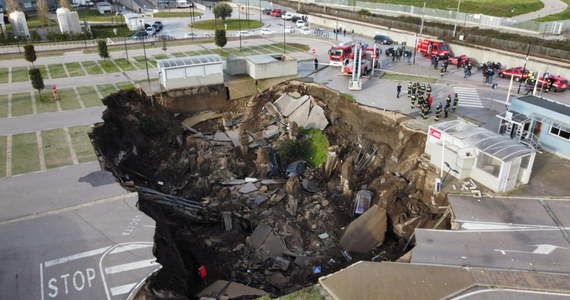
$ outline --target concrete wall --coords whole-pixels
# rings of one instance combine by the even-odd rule
[[[162,104],[171,111],[177,113],[186,113],[199,112],[207,110],[219,110],[227,105],[228,97],[228,93],[224,84],[217,84],[208,86],[192,87],[163,92],[163,99]],[[161,96],[156,96],[154,97],[158,98]]]
[[[247,73],[255,80],[271,78],[287,76],[297,75],[297,61],[294,59],[286,59],[282,60],[277,60],[273,62],[256,64],[250,61],[246,61],[247,67]]]
[[[226,72],[231,75],[246,74],[247,72],[247,64],[245,58],[240,57],[238,58],[228,58],[226,62]]]
[[[416,35],[414,33],[373,25],[362,26],[362,24],[318,16],[310,15],[309,21],[313,27],[317,27],[322,26],[330,28],[336,28],[337,24],[342,28],[347,30],[347,36],[339,39],[340,40],[350,39],[349,34],[353,29],[355,34],[373,38],[375,34],[382,34],[390,36],[393,40],[400,43],[406,42],[407,46],[413,46],[416,42]],[[510,67],[523,66],[525,62],[525,57],[526,53],[515,53],[492,49],[487,49],[474,46],[469,47],[457,44],[450,43],[452,50],[455,55],[467,55],[474,58],[479,62],[498,61],[504,65]],[[529,57],[526,68],[544,73],[547,69],[550,74],[561,75],[567,78],[570,78],[570,64],[551,62],[549,60],[533,57]]]

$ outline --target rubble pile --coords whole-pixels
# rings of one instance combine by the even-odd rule
[[[103,116],[104,122],[95,127],[92,134],[93,141],[105,167],[112,170],[125,186],[138,189],[140,195],[139,208],[156,220],[155,255],[163,267],[152,279],[146,291],[153,298],[192,298],[216,280],[226,280],[244,285],[257,292],[247,291],[251,295],[282,295],[302,288],[314,282],[320,276],[333,272],[358,260],[394,260],[403,254],[404,248],[416,227],[433,225],[441,214],[437,209],[446,199],[432,199],[433,184],[436,175],[422,155],[426,134],[408,129],[400,124],[407,117],[361,107],[342,98],[338,93],[316,84],[291,81],[250,98],[232,103],[220,118],[197,123],[183,120],[188,116],[176,116],[134,91],[122,92],[106,97],[103,101],[107,108]],[[277,151],[279,141],[285,138],[300,139],[298,122],[307,127],[323,128],[331,146],[325,163],[320,166],[306,166],[278,158]],[[200,296],[220,297],[223,293],[213,286],[228,286],[219,282],[207,289],[209,294]],[[208,270],[206,278],[200,278],[198,270],[203,265]]]

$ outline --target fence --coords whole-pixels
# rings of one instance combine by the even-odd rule
[[[529,21],[519,22],[511,18],[506,18],[477,14],[458,12],[455,9],[451,10],[445,10],[428,8],[418,7],[408,5],[381,3],[351,0],[288,0],[294,3],[314,4],[325,8],[336,7],[342,9],[350,10],[354,12],[358,10],[365,9],[372,12],[379,11],[400,15],[408,15],[418,17],[424,17],[428,19],[435,19],[452,24],[456,23],[466,25],[491,28],[496,29],[504,28],[509,29],[530,31],[539,34],[561,34],[565,26],[569,26],[568,22],[542,22]],[[233,0],[233,2],[245,4],[246,0]]]
[[[87,40],[83,40],[60,42],[35,42],[33,43],[35,51],[39,52],[42,51],[54,51],[61,50],[78,49],[97,46],[98,39],[89,39]],[[19,43],[14,42],[6,45],[0,46],[0,54],[4,54],[15,53],[23,52],[23,46],[27,44],[27,42],[23,41]],[[107,41],[108,45],[123,44],[125,39],[127,39],[127,43],[130,44],[140,42],[140,41],[131,40],[128,37],[124,38],[108,38]]]

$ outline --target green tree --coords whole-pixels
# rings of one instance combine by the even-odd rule
[[[109,58],[109,53],[108,51],[107,42],[103,40],[99,40],[98,43],[98,52],[100,57],[104,59],[105,59]]]
[[[223,48],[227,43],[226,31],[224,30],[216,30],[215,33],[215,44],[220,47]]]
[[[40,101],[42,101],[41,90],[45,88],[42,75],[41,74],[40,70],[35,68],[31,68],[29,71],[29,77],[32,84],[32,87],[38,91],[40,97]]]
[[[17,0],[6,0],[4,4],[4,6],[8,13],[13,12],[19,10],[19,1]]]
[[[32,63],[32,67],[34,67],[34,62],[36,61],[37,57],[35,49],[33,45],[29,44],[30,45],[25,45],[24,48],[25,54],[24,52],[25,58],[28,62]]]
[[[221,18],[224,22],[226,18],[231,17],[233,10],[231,6],[227,3],[219,3],[214,5],[213,10],[216,19]]]
[[[68,0],[59,0],[59,7],[66,8],[70,9],[68,8],[70,8],[70,4]]]

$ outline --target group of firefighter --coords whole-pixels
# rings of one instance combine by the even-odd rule
[[[408,97],[410,98],[411,104],[411,108],[420,108],[420,112],[423,119],[427,119],[430,112],[431,114],[431,108],[433,100],[432,94],[432,88],[430,84],[426,84],[424,83],[420,84],[419,82],[409,82],[407,92]],[[444,108],[441,102],[439,102],[435,109],[435,121],[439,121],[440,116],[443,112],[446,119],[450,108],[454,113],[457,108],[459,99],[456,92],[452,103],[451,93],[446,97],[446,104]]]

